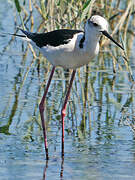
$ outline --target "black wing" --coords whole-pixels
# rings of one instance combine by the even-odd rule
[[[80,30],[76,30],[62,29],[53,31],[45,33],[33,33],[20,29],[26,36],[35,42],[37,46],[41,48],[42,47],[48,45],[53,46],[55,47],[63,44],[67,44],[73,37],[76,33],[84,32]]]

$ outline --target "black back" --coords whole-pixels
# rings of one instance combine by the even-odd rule
[[[84,32],[80,30],[75,30],[63,29],[59,29],[61,30],[57,30],[45,33],[30,33],[26,31],[22,30],[22,31],[26,36],[34,41],[39,48],[40,46],[40,48],[47,45],[53,46],[55,47],[63,44],[67,44],[73,37],[76,33]]]

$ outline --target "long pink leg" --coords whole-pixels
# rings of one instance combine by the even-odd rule
[[[71,78],[68,90],[66,96],[63,106],[61,111],[62,121],[62,158],[64,155],[64,119],[66,115],[66,108],[70,93],[73,82],[75,76],[76,70],[73,70],[71,77]]]
[[[42,125],[43,131],[44,141],[46,156],[47,161],[49,159],[48,152],[47,138],[46,127],[44,117],[44,105],[46,96],[51,82],[55,69],[55,67],[53,67],[50,75],[49,78],[47,85],[42,98],[39,106],[40,113]]]

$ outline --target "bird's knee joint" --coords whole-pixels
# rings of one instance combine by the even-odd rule
[[[44,112],[44,106],[41,102],[39,105],[39,108],[40,112]]]
[[[65,117],[66,115],[66,110],[64,109],[61,110],[61,115]]]

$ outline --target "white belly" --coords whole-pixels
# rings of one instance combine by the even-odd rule
[[[60,66],[66,69],[67,68],[75,69],[89,63],[89,61],[94,57],[91,57],[88,53],[72,51],[66,51],[62,49],[56,50],[57,49],[53,50],[50,50],[50,47],[48,51],[46,47],[46,51],[42,51],[41,49],[41,51],[47,59],[48,61],[55,66]]]
[[[99,49],[99,44],[97,43],[93,46],[94,45],[90,43],[84,44],[84,47],[82,48],[79,47],[80,38],[81,39],[83,34],[81,32],[79,35],[75,35],[73,39],[67,44],[62,45],[55,47],[47,45],[47,46],[38,49],[41,51],[41,52],[53,66],[60,66],[66,69],[75,69],[89,63],[98,53]]]

